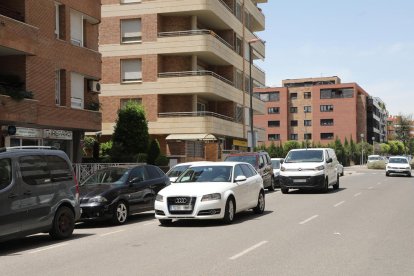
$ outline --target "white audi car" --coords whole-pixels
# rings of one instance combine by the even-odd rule
[[[154,207],[155,211],[155,217],[159,220],[162,225],[171,224],[173,219],[221,219],[226,223],[232,223],[234,219],[235,214],[244,210],[253,209],[255,213],[263,213],[265,206],[265,196],[262,177],[257,172],[250,164],[239,162],[213,162],[209,163],[197,164],[190,167],[178,177],[174,184],[163,189],[157,194]]]

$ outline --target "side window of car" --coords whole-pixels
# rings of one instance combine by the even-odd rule
[[[240,165],[242,170],[244,174],[247,178],[252,177],[254,175],[251,169],[250,168],[247,164],[244,164]]]
[[[162,176],[155,166],[146,166],[146,168],[148,172],[149,178],[152,179],[161,178]]]
[[[143,181],[148,179],[148,176],[146,170],[144,166],[141,166],[134,169],[133,169],[130,175],[130,180],[135,179],[137,179],[137,181]]]
[[[263,155],[261,155],[259,161],[259,167],[263,167],[266,163],[265,159]]]
[[[47,155],[46,158],[47,163],[50,170],[50,175],[53,181],[65,180],[69,180],[72,179],[72,173],[71,169],[66,161],[62,158],[58,156],[52,155]]]
[[[245,176],[245,175],[241,167],[241,165],[236,165],[234,171],[234,176],[235,180],[238,176]]]
[[[10,185],[12,181],[12,172],[11,159],[5,158],[7,159],[0,159],[0,190],[2,190]]]
[[[34,155],[32,156],[26,156],[20,157],[18,161],[23,181],[29,185],[38,185],[45,184],[50,182],[50,172],[47,166],[46,160],[41,156]]]

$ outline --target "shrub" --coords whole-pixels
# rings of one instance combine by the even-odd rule
[[[161,154],[161,155],[158,156],[155,161],[155,165],[160,166],[168,166],[169,162],[169,160],[166,156]]]
[[[136,162],[139,163],[147,163],[148,155],[145,153],[138,153],[136,156]]]
[[[150,145],[148,152],[148,154],[147,163],[150,164],[154,165],[157,158],[159,157],[160,153],[160,146],[158,141],[156,140],[158,139],[152,139]]]
[[[101,156],[105,156],[109,155],[111,148],[112,150],[113,142],[111,141],[107,141],[109,142],[101,143],[100,146],[100,152]]]

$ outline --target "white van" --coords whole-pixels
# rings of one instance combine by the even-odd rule
[[[339,188],[339,176],[337,167],[339,163],[333,149],[327,148],[311,148],[309,149],[296,149],[289,151],[281,167],[280,178],[280,183],[281,191],[285,194],[289,192],[289,189],[300,189],[328,191],[329,186],[333,186],[335,190]]]

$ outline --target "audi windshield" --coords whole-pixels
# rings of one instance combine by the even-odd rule
[[[315,162],[323,162],[324,159],[322,150],[301,150],[297,151],[290,151],[285,160],[285,163]]]
[[[231,182],[232,176],[232,166],[199,166],[195,167],[190,167],[177,179],[175,183],[196,182]]]

